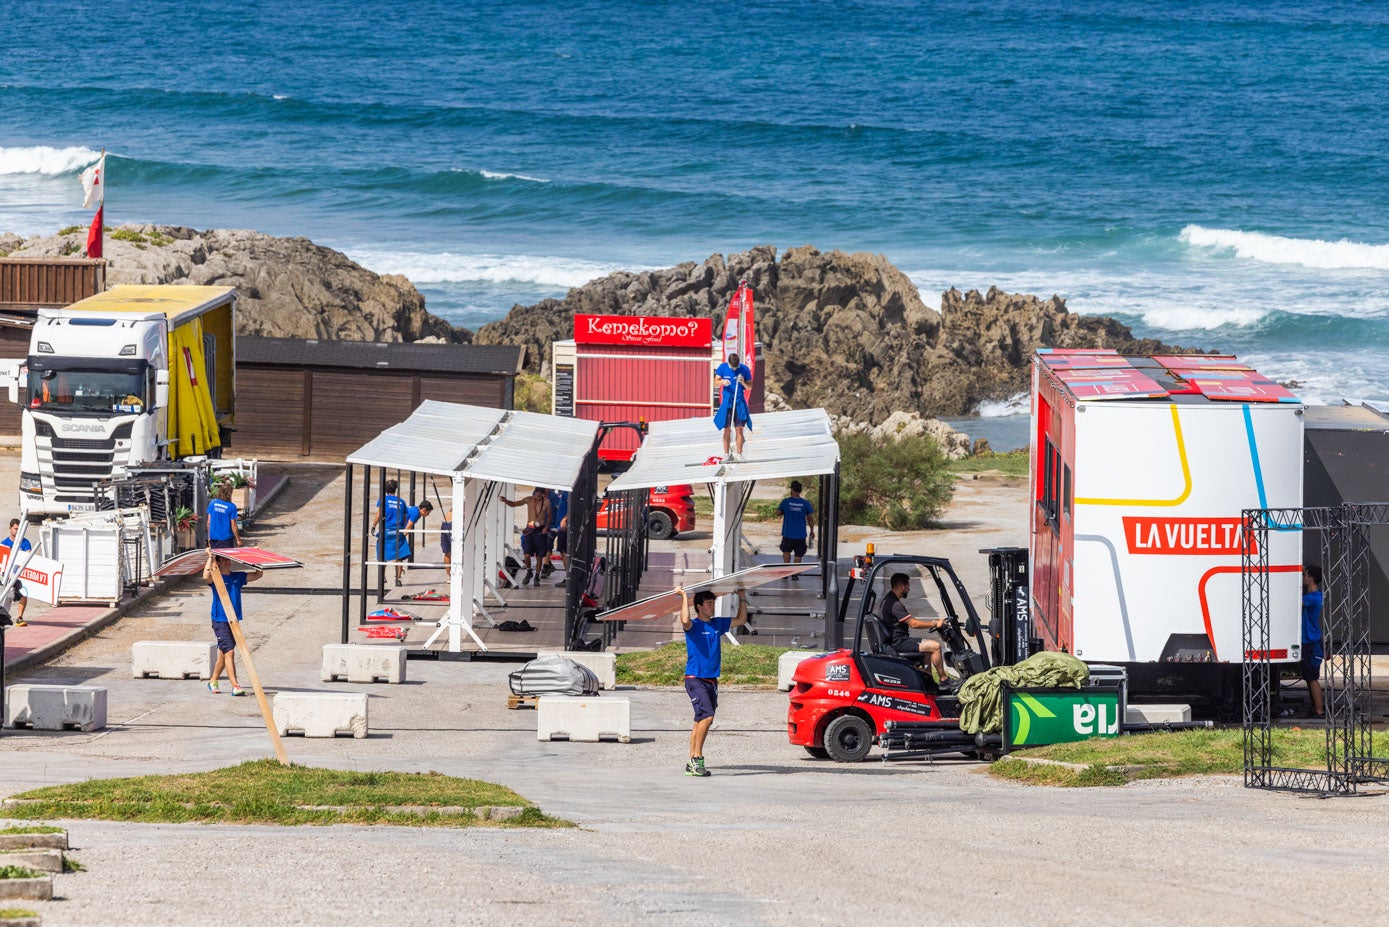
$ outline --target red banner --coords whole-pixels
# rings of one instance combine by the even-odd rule
[[[1223,555],[1240,556],[1244,551],[1246,542],[1240,518],[1190,518],[1126,516],[1123,520],[1128,551],[1132,554],[1177,555]],[[1257,553],[1256,541],[1249,535],[1248,542],[1251,553]]]
[[[576,314],[574,318],[575,341],[579,344],[638,345],[709,348],[712,343],[712,321],[707,318],[681,318],[629,316],[588,315]]]

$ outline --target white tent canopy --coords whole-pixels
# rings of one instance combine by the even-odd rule
[[[509,509],[502,509],[500,484],[522,484],[564,491],[572,491],[597,435],[597,422],[533,413],[492,409],[430,400],[422,403],[407,420],[390,428],[347,457],[347,464],[407,471],[451,478],[452,547],[455,552],[449,568],[450,607],[427,648],[447,629],[450,651],[459,652],[464,631],[485,651],[486,647],[471,628],[474,612],[487,616],[482,604],[483,593],[504,558],[513,525]]]
[[[742,459],[734,464],[723,461],[722,434],[707,417],[651,423],[649,434],[637,451],[629,471],[615,478],[608,488],[609,492],[690,483],[712,483],[714,507],[712,533],[712,575],[715,579],[739,571],[739,541],[743,514],[756,480],[835,474],[840,456],[828,413],[823,408],[759,414],[754,417],[755,431],[748,431]],[[730,614],[731,603],[723,602],[720,614]]]
[[[689,483],[739,482],[833,473],[840,458],[829,416],[823,408],[759,414],[753,418],[755,430],[747,432],[743,463],[707,462],[723,456],[722,435],[708,417],[651,423],[648,435],[637,452],[630,469],[612,481],[610,491]]]

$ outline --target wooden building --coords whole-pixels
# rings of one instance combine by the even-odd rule
[[[513,408],[514,382],[524,363],[523,347],[307,340],[242,336],[237,339],[237,426],[226,454],[276,459],[340,460],[385,429],[406,419],[424,399],[508,409]]]

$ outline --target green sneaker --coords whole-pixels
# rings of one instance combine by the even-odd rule
[[[218,682],[214,681],[207,682],[207,690],[213,694],[220,694],[220,690]]]
[[[687,762],[685,769],[685,775],[695,777],[708,777],[712,774],[704,767],[703,758],[693,758]]]

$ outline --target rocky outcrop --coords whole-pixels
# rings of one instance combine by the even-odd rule
[[[244,334],[286,337],[406,342],[428,339],[455,342],[468,342],[471,335],[426,312],[423,295],[404,276],[375,274],[336,251],[302,238],[281,238],[246,230],[197,230],[181,227],[124,225],[106,232],[107,285],[180,283],[235,286],[238,290],[238,330]],[[10,250],[13,257],[50,257],[80,253],[85,243],[86,228],[66,234],[31,238],[17,243],[14,236],[0,240],[0,250]]]
[[[878,442],[890,440],[899,441],[905,438],[925,435],[933,438],[947,458],[957,460],[970,456],[974,452],[970,437],[956,430],[946,423],[936,419],[923,419],[918,413],[897,411],[876,426],[845,416],[832,416],[832,425],[836,432],[856,433],[865,432]],[[981,450],[988,450],[987,442],[980,438]]]
[[[882,423],[895,411],[918,412],[922,417],[969,414],[982,400],[1005,398],[1027,389],[1029,356],[1039,347],[1109,347],[1125,352],[1182,351],[1156,341],[1134,338],[1127,327],[1111,319],[1072,315],[1062,299],[1008,294],[998,290],[943,293],[940,312],[925,306],[915,285],[882,255],[819,251],[811,246],[789,249],[778,258],[774,247],[762,246],[743,253],[642,273],[619,272],[572,290],[566,298],[513,309],[505,320],[484,326],[474,336],[478,344],[524,343],[534,370],[548,363],[550,342],[571,337],[574,313],[721,317],[740,278],[746,278],[756,293],[758,336],[764,347],[765,363],[758,363],[772,407],[823,407],[834,414],[873,424]]]

